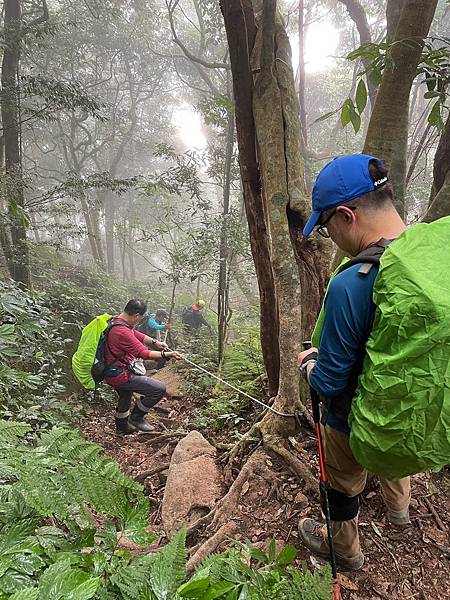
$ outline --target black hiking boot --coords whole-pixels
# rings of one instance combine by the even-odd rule
[[[123,418],[119,418],[115,417],[116,434],[122,436],[128,435],[134,433],[136,433],[137,429],[134,425],[130,423],[128,417]]]
[[[133,410],[129,418],[129,424],[136,428],[138,430],[142,432],[152,432],[156,429],[146,421],[144,417],[147,413],[141,410],[136,406],[134,406]]]

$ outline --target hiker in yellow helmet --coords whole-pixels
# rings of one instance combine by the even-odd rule
[[[205,306],[205,302],[201,299],[197,299],[195,303],[189,306],[185,307],[182,314],[182,322],[184,327],[187,332],[193,333],[197,333],[202,325],[205,325],[208,329],[210,334],[212,333],[212,329],[210,325],[201,312]]]

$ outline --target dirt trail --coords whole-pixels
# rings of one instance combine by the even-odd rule
[[[395,529],[386,523],[383,501],[378,486],[361,497],[360,523],[361,542],[366,558],[365,566],[356,573],[347,573],[349,580],[344,579],[344,600],[415,599],[450,600],[450,472],[437,474],[421,474],[413,478],[411,515],[412,523],[406,530]],[[190,415],[200,404],[191,398],[172,398],[163,401],[151,411],[149,419],[158,431],[154,435],[138,434],[120,438],[115,435],[113,428],[113,406],[104,403],[91,406],[90,413],[80,426],[86,438],[104,447],[107,454],[119,462],[128,475],[141,481],[152,504],[150,524],[162,544],[166,541],[161,522],[161,507],[168,467],[173,450],[185,431],[190,431]],[[320,518],[318,498],[313,494],[308,498],[303,495],[302,483],[297,480],[278,459],[267,458],[265,471],[253,476],[249,482],[245,482],[232,518],[237,525],[236,539],[248,539],[261,546],[273,537],[282,545],[289,542],[298,547],[300,560],[306,560],[310,567],[317,563],[299,542],[296,523],[305,515]],[[309,434],[302,439],[298,437],[292,452],[308,452],[314,475],[317,467],[314,449],[302,450],[301,445],[310,446],[313,440]],[[182,390],[182,382],[177,374],[167,368],[157,374],[170,387]],[[200,529],[188,537],[189,546],[194,549],[212,534],[205,536],[204,530]],[[204,436],[214,445],[227,441],[227,431],[222,431],[219,438],[203,431]],[[222,543],[217,550],[223,550],[226,543]]]

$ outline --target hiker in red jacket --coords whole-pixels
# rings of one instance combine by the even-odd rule
[[[124,435],[138,431],[148,432],[154,429],[145,419],[145,414],[164,396],[166,388],[163,383],[145,375],[145,369],[142,364],[135,364],[138,359],[174,359],[179,360],[183,357],[177,352],[169,351],[166,344],[135,330],[134,327],[145,313],[147,307],[143,301],[133,299],[128,302],[120,315],[113,317],[112,322],[123,324],[123,327],[117,325],[111,329],[105,343],[105,361],[113,372],[114,376],[106,377],[105,382],[113,387],[117,392],[119,396],[115,419],[117,434]],[[132,396],[134,392],[141,395],[140,399],[136,401],[133,409],[130,413]],[[150,345],[156,350],[149,350],[144,344]]]

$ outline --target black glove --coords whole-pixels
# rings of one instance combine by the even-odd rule
[[[307,381],[307,365],[310,363],[316,363],[317,358],[318,354],[316,351],[313,351],[303,358],[303,359],[300,365],[300,369],[306,381]]]

